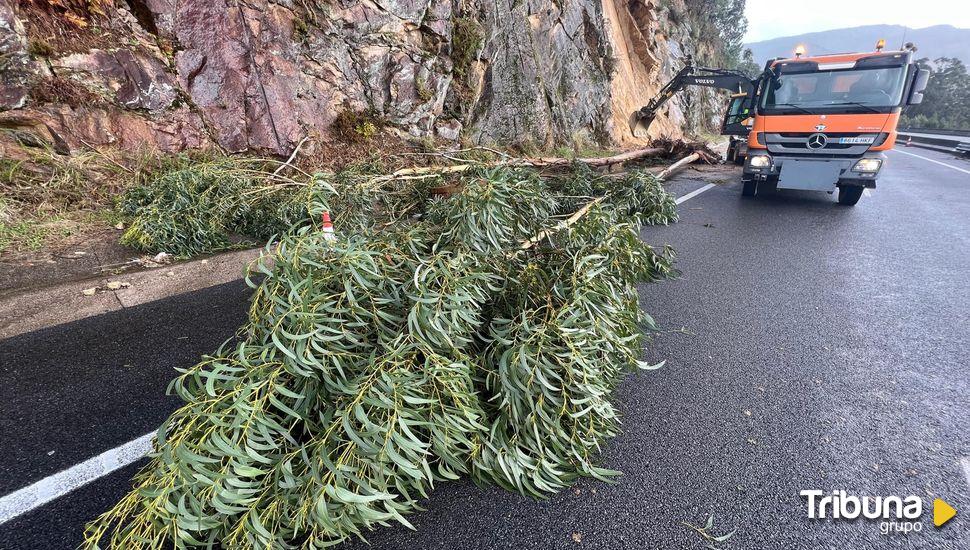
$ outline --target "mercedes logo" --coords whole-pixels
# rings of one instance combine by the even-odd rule
[[[807,138],[807,148],[814,150],[820,149],[825,147],[827,142],[827,138],[824,134],[820,133],[816,133],[811,135]]]

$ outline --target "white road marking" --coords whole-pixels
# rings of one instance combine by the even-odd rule
[[[961,463],[966,480],[969,486],[970,484],[970,457],[964,457],[961,459]]]
[[[970,170],[968,170],[939,161],[931,158],[900,150],[896,149],[891,150],[896,153],[900,153],[918,158],[946,167],[953,169],[966,174],[970,174]]]
[[[716,184],[710,183],[675,200],[675,204],[680,204],[712,188],[716,187]]]
[[[156,432],[154,431],[34,483],[30,485],[0,498],[0,525],[21,515],[69,493],[95,480],[133,463],[150,453]]]

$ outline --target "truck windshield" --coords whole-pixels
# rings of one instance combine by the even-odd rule
[[[774,113],[793,112],[887,112],[900,104],[905,80],[905,66],[879,68],[839,70],[803,73],[781,74],[769,80],[766,91],[762,96],[762,107],[765,111]]]

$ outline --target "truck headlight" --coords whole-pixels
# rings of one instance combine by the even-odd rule
[[[864,158],[857,161],[853,169],[856,172],[869,172],[871,173],[878,172],[881,167],[882,160],[877,158]]]
[[[754,155],[750,157],[749,166],[753,168],[767,168],[771,166],[771,157],[767,155]]]

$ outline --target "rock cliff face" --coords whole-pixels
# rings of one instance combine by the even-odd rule
[[[146,145],[172,151],[216,145],[229,152],[289,153],[303,138],[332,139],[331,125],[343,111],[368,112],[403,134],[452,141],[462,138],[481,144],[551,146],[567,143],[625,143],[634,141],[626,121],[680,66],[679,58],[698,47],[689,43],[690,20],[672,15],[687,13],[681,0],[667,0],[661,5],[649,0],[126,0],[0,0],[0,128],[5,140],[31,145],[48,144],[63,153],[82,147],[112,145],[129,148]],[[675,100],[651,131],[677,136],[688,126],[703,122],[684,117],[683,101],[710,103],[713,97],[693,92]]]

